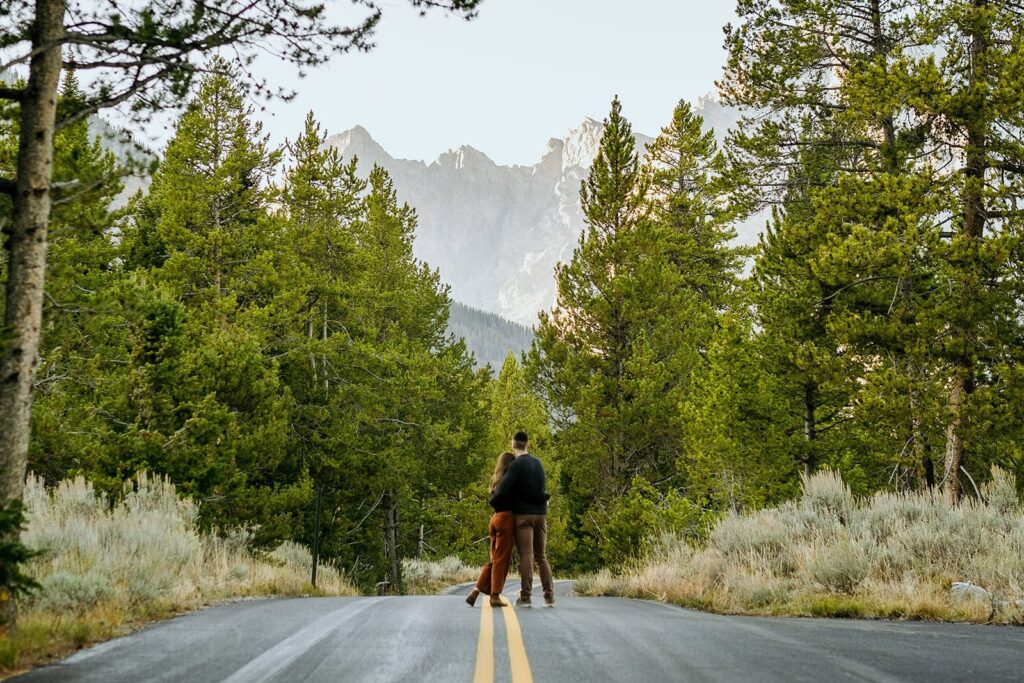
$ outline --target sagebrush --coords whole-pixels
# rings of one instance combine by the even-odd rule
[[[476,581],[481,567],[465,565],[459,557],[449,556],[436,561],[409,558],[402,560],[402,568],[404,587],[406,594],[419,594],[424,595],[435,594],[446,588],[463,583]]]
[[[715,525],[705,541],[696,543],[676,537],[663,537],[645,557],[616,572],[606,570],[577,582],[576,590],[582,593],[651,598],[724,612],[775,614],[894,617],[975,621],[1024,622],[1024,517],[1013,477],[996,468],[991,481],[980,489],[981,496],[952,506],[939,494],[881,492],[863,500],[853,496],[837,474],[826,470],[805,480],[803,497],[776,508],[725,516]],[[967,582],[982,587],[988,596],[951,591],[954,582]]]
[[[49,490],[38,477],[29,477],[25,493],[27,525],[22,542],[37,553],[24,568],[42,587],[21,602],[17,641],[0,643],[0,669],[15,665],[20,649],[23,660],[30,660],[115,635],[135,623],[201,606],[214,600],[246,596],[322,594],[351,595],[356,593],[346,577],[331,565],[320,565],[317,589],[310,587],[310,553],[304,547],[288,542],[267,553],[251,548],[248,533],[243,530],[225,534],[200,532],[198,525],[198,506],[190,499],[179,497],[172,482],[143,473],[125,484],[123,495],[112,501],[82,478],[63,481]]]

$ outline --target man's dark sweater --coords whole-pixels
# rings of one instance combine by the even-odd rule
[[[510,506],[514,513],[518,515],[532,514],[537,515],[547,515],[547,501],[550,496],[546,492],[546,480],[544,468],[540,460],[529,454],[524,454],[519,456],[512,462],[490,498],[492,507],[506,509]]]

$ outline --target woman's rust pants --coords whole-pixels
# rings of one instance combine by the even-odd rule
[[[476,585],[477,589],[482,593],[492,595],[497,595],[501,593],[508,573],[514,541],[514,514],[510,511],[496,512],[491,518],[489,525],[490,547],[490,560],[482,569]]]

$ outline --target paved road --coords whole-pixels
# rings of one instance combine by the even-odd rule
[[[229,603],[172,620],[76,654],[59,664],[34,671],[18,681],[104,682],[168,681],[252,683],[266,681],[496,681],[520,683],[531,681],[996,681],[1024,681],[1024,628],[810,619],[776,619],[715,616],[645,601],[565,596],[572,584],[560,582],[556,609],[509,610],[469,609],[461,596],[281,599]]]

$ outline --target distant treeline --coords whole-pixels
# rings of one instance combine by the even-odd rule
[[[448,331],[458,338],[463,338],[469,350],[475,356],[477,367],[489,365],[496,374],[500,369],[508,354],[512,353],[517,357],[528,350],[533,340],[533,332],[530,328],[510,321],[497,315],[452,301],[448,326]]]

